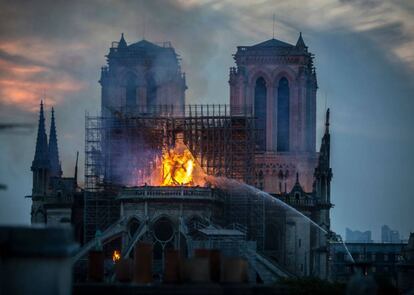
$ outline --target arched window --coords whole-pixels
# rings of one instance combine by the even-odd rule
[[[258,179],[258,188],[262,190],[264,189],[264,178],[263,171],[260,170],[259,172]]]
[[[256,80],[254,96],[254,111],[256,119],[256,127],[257,131],[256,140],[256,144],[259,150],[265,150],[266,146],[266,114],[267,94],[266,83],[264,79],[261,77]]]
[[[127,76],[126,83],[126,106],[129,107],[135,107],[136,105],[137,84],[137,80],[136,76],[133,73],[129,73]]]
[[[166,217],[162,217],[156,221],[153,225],[153,229],[154,235],[156,239],[157,240],[161,242],[166,242],[172,239],[173,239],[174,233],[174,226],[172,222],[167,218]]]
[[[306,94],[306,114],[305,112],[306,118],[306,150],[309,151],[314,152],[313,143],[312,124],[312,111],[311,94],[308,87]]]
[[[284,77],[279,80],[278,89],[277,94],[278,92],[277,115],[277,151],[289,151],[289,81]]]

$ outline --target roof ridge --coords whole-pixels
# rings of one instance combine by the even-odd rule
[[[278,39],[272,38],[270,39],[257,44],[250,46],[251,47],[294,47],[294,45],[280,40]]]

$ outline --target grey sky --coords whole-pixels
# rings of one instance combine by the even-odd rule
[[[181,56],[188,83],[187,103],[227,103],[229,98],[228,68],[233,65],[232,55],[238,45],[250,45],[272,38],[272,13],[276,14],[276,38],[294,44],[301,30],[309,50],[315,54],[319,86],[318,99],[318,119],[321,128],[326,98],[332,113],[332,161],[334,177],[332,190],[335,207],[332,211],[332,226],[338,233],[344,233],[345,227],[363,230],[370,229],[374,231],[374,238],[378,239],[381,224],[386,224],[401,230],[405,236],[414,229],[412,184],[414,179],[411,169],[414,165],[414,137],[412,133],[414,104],[414,4],[410,1],[317,0],[311,1],[293,0],[285,1],[215,1],[209,0],[97,1],[1,1],[0,6],[0,113],[2,122],[31,122],[36,124],[39,99],[46,91],[48,107],[55,104],[59,145],[64,174],[72,174],[77,149],[83,163],[85,110],[96,113],[99,108],[99,74],[111,41],[117,41],[123,31],[128,42],[135,42],[142,38],[145,24],[145,38],[151,41],[170,41]],[[8,191],[0,191],[0,223],[30,223],[30,201],[22,198],[30,193],[31,185],[30,165],[33,158],[36,132],[34,128],[30,134],[20,134],[1,132],[0,137],[0,182],[8,184]]]

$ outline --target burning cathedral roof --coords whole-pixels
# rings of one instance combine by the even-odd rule
[[[188,148],[184,143],[182,134],[178,134],[173,148],[164,147],[161,159],[156,161],[156,168],[151,175],[150,183],[154,185],[167,186],[204,186],[206,182],[205,179],[205,173],[197,161]]]

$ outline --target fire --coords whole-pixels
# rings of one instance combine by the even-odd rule
[[[161,159],[157,160],[157,168],[152,175],[151,183],[163,186],[193,186],[197,185],[202,186],[205,184],[204,177],[204,173],[201,167],[197,164],[196,160],[190,151],[184,143],[183,134],[179,133],[176,137],[174,148],[166,148],[163,150]]]
[[[118,250],[114,250],[112,257],[113,262],[115,263],[121,259],[121,255],[119,251]]]
[[[193,185],[193,173],[195,161],[190,151],[186,149],[181,153],[176,152],[175,149],[171,149],[171,150],[164,152],[162,158],[162,166],[163,178],[162,185],[165,186],[188,185]]]

